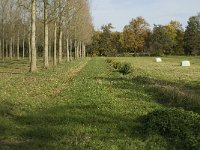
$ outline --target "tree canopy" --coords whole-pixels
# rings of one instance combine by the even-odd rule
[[[112,31],[113,27],[111,23],[106,25],[102,26],[101,30],[95,32],[93,38],[93,42],[88,47],[88,53],[92,55],[106,56],[131,55],[154,55],[158,56],[167,55],[200,55],[200,13],[196,16],[190,17],[185,32],[180,22],[175,20],[170,21],[167,25],[154,25],[152,29],[150,27],[147,21],[142,17],[132,18],[128,25],[125,25],[123,31],[121,32]]]

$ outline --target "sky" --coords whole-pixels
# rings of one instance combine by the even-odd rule
[[[93,19],[93,23],[95,27],[95,29],[100,29],[102,25],[104,25],[110,23],[114,26],[116,31],[122,31],[124,26],[128,24],[132,18],[137,18],[135,17],[142,16],[150,25],[152,29],[153,24],[159,25],[158,24],[164,25],[168,24],[171,20],[177,20],[183,25],[184,29],[187,25],[188,18],[195,15],[199,12],[200,12],[200,0],[90,0],[92,17]]]

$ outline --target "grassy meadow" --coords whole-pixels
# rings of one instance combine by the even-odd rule
[[[164,57],[162,63],[153,62],[154,58],[148,57],[129,57],[125,58],[110,58],[121,62],[129,62],[132,67],[132,72],[127,75],[123,75],[114,69],[111,64],[106,63],[106,58],[87,58],[78,60],[60,65],[56,68],[51,68],[47,71],[40,66],[37,73],[29,73],[27,60],[0,62],[0,149],[75,149],[108,150],[159,149],[198,149],[200,136],[197,128],[193,127],[199,126],[200,102],[200,57]],[[178,122],[172,133],[176,136],[167,135],[160,132],[150,132],[151,123],[156,120],[149,120],[144,118],[151,117],[152,113],[163,110],[169,110],[169,114],[175,112],[186,121],[189,115],[196,119],[191,120],[189,128],[184,131],[180,128],[182,121]],[[191,67],[180,67],[180,61],[185,59],[191,60]],[[188,137],[197,137],[191,141],[183,141]],[[179,132],[185,132],[183,136]],[[157,117],[163,118],[162,115]]]

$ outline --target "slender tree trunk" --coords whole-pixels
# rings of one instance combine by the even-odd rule
[[[59,64],[62,63],[62,35],[63,37],[62,33],[63,34],[61,29],[60,27],[59,36],[59,57],[58,62]]]
[[[25,54],[25,40],[23,36],[23,40],[22,47],[23,45],[23,49],[22,53],[23,51],[23,56],[22,56],[24,60]]]
[[[48,45],[49,47],[48,43],[49,45],[48,40],[48,0],[44,0],[44,55],[43,53],[44,57],[43,55],[44,59],[44,68],[48,69],[47,68],[49,67],[48,52],[48,47],[49,49]]]
[[[31,0],[31,60],[30,71],[32,72],[36,71],[37,68],[36,63],[36,58],[37,60],[36,55],[36,41],[35,37],[36,31],[36,0]]]
[[[19,54],[20,44],[20,40],[19,35],[20,37],[19,33],[19,29],[18,31],[17,44],[17,60],[19,60]]]
[[[0,58],[1,56],[3,60],[2,53],[2,43],[0,39]]]
[[[84,42],[82,42],[81,48],[82,46],[81,56],[84,57]]]
[[[57,5],[57,1],[54,1],[54,15],[55,19],[54,24],[54,41],[53,56],[53,66],[57,66],[57,28],[56,13]]]
[[[69,47],[69,39],[68,36],[66,40],[67,44],[67,62],[71,61],[70,60],[70,56]]]
[[[53,65],[56,66],[57,66],[57,24],[55,20],[54,27],[54,48],[53,61]]]
[[[83,57],[86,57],[86,50],[85,43],[83,43]]]
[[[44,0],[44,55],[43,53],[44,57],[43,55],[44,59],[44,68],[48,69],[47,68],[49,67],[48,52],[48,47],[49,49],[48,45],[49,47],[48,43],[49,45],[48,40],[48,0]]]
[[[80,40],[78,43],[78,58],[81,58],[81,46],[80,48],[81,44],[80,46]]]
[[[79,45],[79,56],[81,59],[82,55],[82,42],[80,40]]]
[[[5,40],[3,36],[2,47],[2,58],[4,62],[5,50]],[[4,34],[3,35],[4,37]]]
[[[77,42],[77,60],[79,57],[79,42]]]
[[[23,51],[23,56],[22,56],[24,60],[25,54],[25,28],[24,26],[23,35],[23,40],[22,45],[23,43],[23,50],[22,53]]]
[[[52,56],[52,42],[50,38],[49,47],[48,54],[50,56],[48,56],[50,60]]]
[[[71,39],[70,40],[70,61],[72,61],[73,55],[72,51],[73,47],[73,43]]]
[[[63,35],[63,56],[66,60],[67,62],[67,37]]]
[[[28,48],[29,58],[29,62],[31,62],[31,37],[29,32],[28,39]]]
[[[5,41],[4,32],[4,12],[3,10],[2,17],[2,48],[1,53],[2,51],[1,56],[2,54],[2,58],[4,61],[4,39]]]
[[[76,26],[75,29],[75,34],[74,38],[75,36],[74,48],[75,50],[74,59],[77,59],[77,46],[76,33]]]
[[[10,39],[10,47],[9,56],[12,61],[12,53],[13,49],[12,51],[13,46],[12,48],[13,41],[12,43],[12,36]]]
[[[74,46],[74,59],[76,59],[76,41],[75,39]]]
[[[62,47],[62,40],[63,36],[62,27],[61,28],[62,24],[62,9],[61,11],[62,3],[61,5],[62,1],[60,0],[59,1],[59,47],[58,62],[59,64],[62,63],[62,52],[63,54]]]
[[[8,51],[8,43],[7,39],[5,44],[6,48],[6,58],[8,58],[9,54],[8,53],[9,49]],[[4,46],[3,45],[3,47],[4,47]]]
[[[3,60],[2,51],[2,41],[0,39],[0,58],[1,56]]]
[[[12,40],[13,44],[11,45],[13,46],[12,49],[12,58],[14,56],[15,58],[15,35]]]
[[[75,59],[78,59],[78,42],[76,40],[75,45]]]

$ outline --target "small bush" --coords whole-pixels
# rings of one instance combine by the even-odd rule
[[[113,61],[114,60],[107,58],[109,59],[106,59],[107,64],[108,63],[112,63]]]
[[[121,63],[120,65],[119,72],[123,74],[123,75],[128,74],[130,73],[132,68],[130,63],[128,63],[124,62],[126,63]]]
[[[169,141],[170,142],[176,146],[176,148],[193,149],[198,149],[200,146],[200,116],[197,114],[190,111],[186,111],[182,109],[167,109],[163,110],[157,110],[147,115],[143,120],[145,125],[145,131],[150,134],[154,133],[159,134],[168,139]]]
[[[130,63],[128,63],[124,62],[124,63],[113,60],[108,58],[107,60],[106,58],[106,62],[112,65],[114,69],[118,70],[118,72],[122,73],[124,75],[130,73],[132,68]]]
[[[121,65],[121,63],[116,61],[114,61],[112,62],[114,69],[120,69]]]

